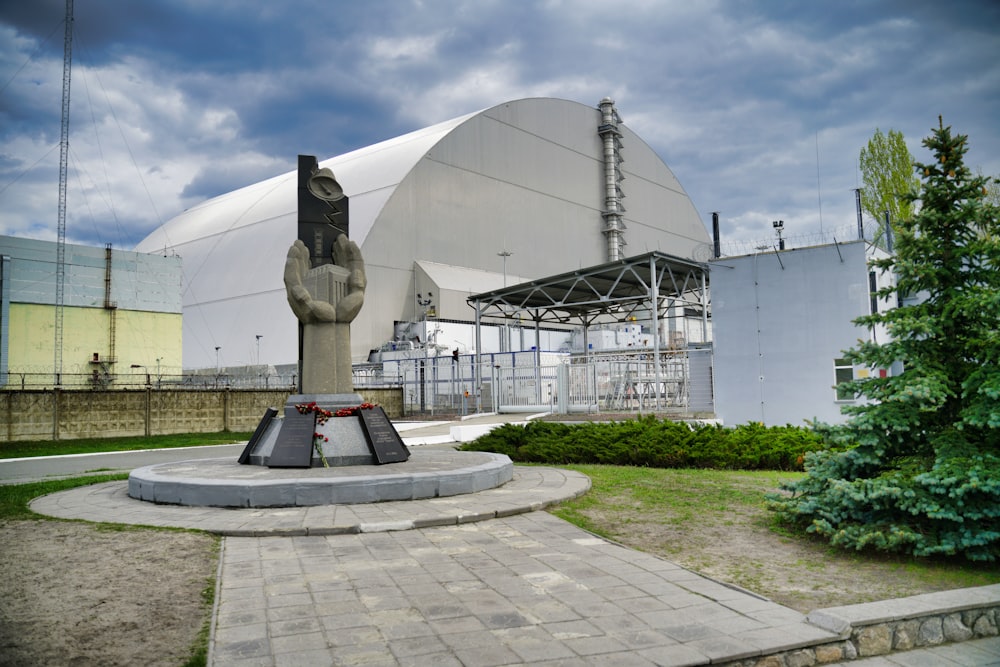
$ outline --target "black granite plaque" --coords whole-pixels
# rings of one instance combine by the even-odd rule
[[[270,468],[307,468],[311,467],[313,448],[313,435],[315,431],[315,414],[311,412],[304,414],[300,413],[294,406],[286,406],[283,422],[273,449],[267,464]]]
[[[381,407],[376,407],[369,409],[362,409],[358,411],[366,437],[378,464],[405,462],[409,457],[409,451]]]
[[[251,455],[253,450],[277,413],[276,409],[268,407],[255,431],[242,452],[238,460],[238,464],[247,464]]]

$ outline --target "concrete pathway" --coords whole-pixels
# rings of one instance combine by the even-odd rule
[[[763,659],[776,666],[815,664],[804,660],[813,646],[842,646],[842,636],[809,622],[804,615],[748,592],[707,579],[662,559],[611,543],[537,509],[583,493],[590,484],[583,475],[553,468],[515,466],[515,480],[501,488],[463,496],[378,504],[274,509],[224,509],[154,505],[127,497],[125,481],[83,487],[34,500],[32,510],[53,516],[149,525],[191,527],[224,534],[210,644],[210,664],[219,667],[261,665],[673,665],[748,664]],[[869,667],[932,665],[1000,665],[1000,638],[991,638],[835,664]],[[420,437],[441,438],[450,425],[424,425]],[[988,592],[1000,602],[1000,590]]]
[[[222,580],[212,647],[212,665],[497,665],[526,664],[697,665],[801,646],[834,636],[808,624],[800,614],[750,594],[720,585],[658,558],[609,543],[545,513],[539,512],[464,525],[350,536],[226,539],[222,555]]]

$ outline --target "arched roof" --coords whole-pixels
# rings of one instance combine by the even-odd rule
[[[495,287],[503,286],[496,251],[515,245],[510,272],[533,278],[603,262],[604,156],[597,131],[601,113],[594,107],[566,100],[531,98],[501,104],[325,160],[319,166],[331,168],[350,200],[350,236],[361,246],[370,274],[364,308],[351,329],[356,358],[391,337],[394,321],[417,317],[415,295],[420,290],[415,264],[424,261],[494,272]],[[293,171],[205,201],[170,220],[137,245],[139,252],[174,252],[183,259],[184,365],[189,368],[215,366],[217,347],[221,347],[221,365],[294,362],[296,323],[286,303],[282,278],[286,250],[296,237],[297,173]],[[685,258],[709,240],[703,223],[674,175],[649,146],[623,125],[629,240],[628,254],[658,250]],[[471,320],[472,313],[460,295],[484,290],[461,284],[450,295],[462,311],[439,316]],[[263,336],[259,359],[255,359],[255,337]]]
[[[476,113],[472,113],[321,161],[319,166],[331,168],[351,202],[351,236],[357,243],[362,244],[385,200],[427,151],[456,127]],[[165,247],[177,250],[194,241],[283,215],[296,213],[296,171],[286,173],[207,200],[183,212],[152,232],[135,247],[138,252],[154,252]]]

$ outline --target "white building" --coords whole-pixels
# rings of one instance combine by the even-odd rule
[[[657,251],[688,259],[709,243],[709,236],[692,202],[663,160],[613,114],[594,107],[559,99],[526,99],[508,102],[320,162],[332,170],[350,201],[350,236],[361,247],[369,279],[365,304],[352,326],[352,357],[359,362],[396,335],[396,323],[430,319],[471,323],[474,314],[465,301],[469,295],[608,261],[616,251],[625,256]],[[287,304],[282,278],[285,254],[297,235],[297,172],[291,172],[203,202],[164,224],[137,245],[140,252],[176,254],[184,259],[183,312],[184,367],[199,368],[255,362],[266,364],[295,363],[298,325]],[[439,344],[450,350],[456,343],[447,339]]]
[[[872,291],[890,281],[892,276],[868,270],[869,253],[882,251],[870,249],[864,241],[851,242],[720,258],[711,263],[716,415],[728,426],[755,421],[769,425],[800,424],[813,419],[835,424],[845,420],[839,408],[858,399],[834,388],[839,382],[871,373],[888,373],[891,369],[871,369],[851,366],[843,360],[843,351],[856,345],[859,339],[868,340],[886,334],[853,325],[853,320],[878,308],[880,312],[896,304],[873,300]]]

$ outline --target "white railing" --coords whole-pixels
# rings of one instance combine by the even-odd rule
[[[400,386],[403,390],[404,410],[408,413],[441,414],[470,414],[478,411],[580,413],[616,412],[623,413],[654,412],[675,415],[703,415],[714,413],[714,401],[711,348],[706,347],[663,351],[657,357],[652,351],[612,353],[579,357],[552,354],[542,355],[547,363],[536,364],[536,355],[530,352],[487,355],[463,355],[459,358],[437,357],[398,360],[378,366],[355,367],[355,386]]]

